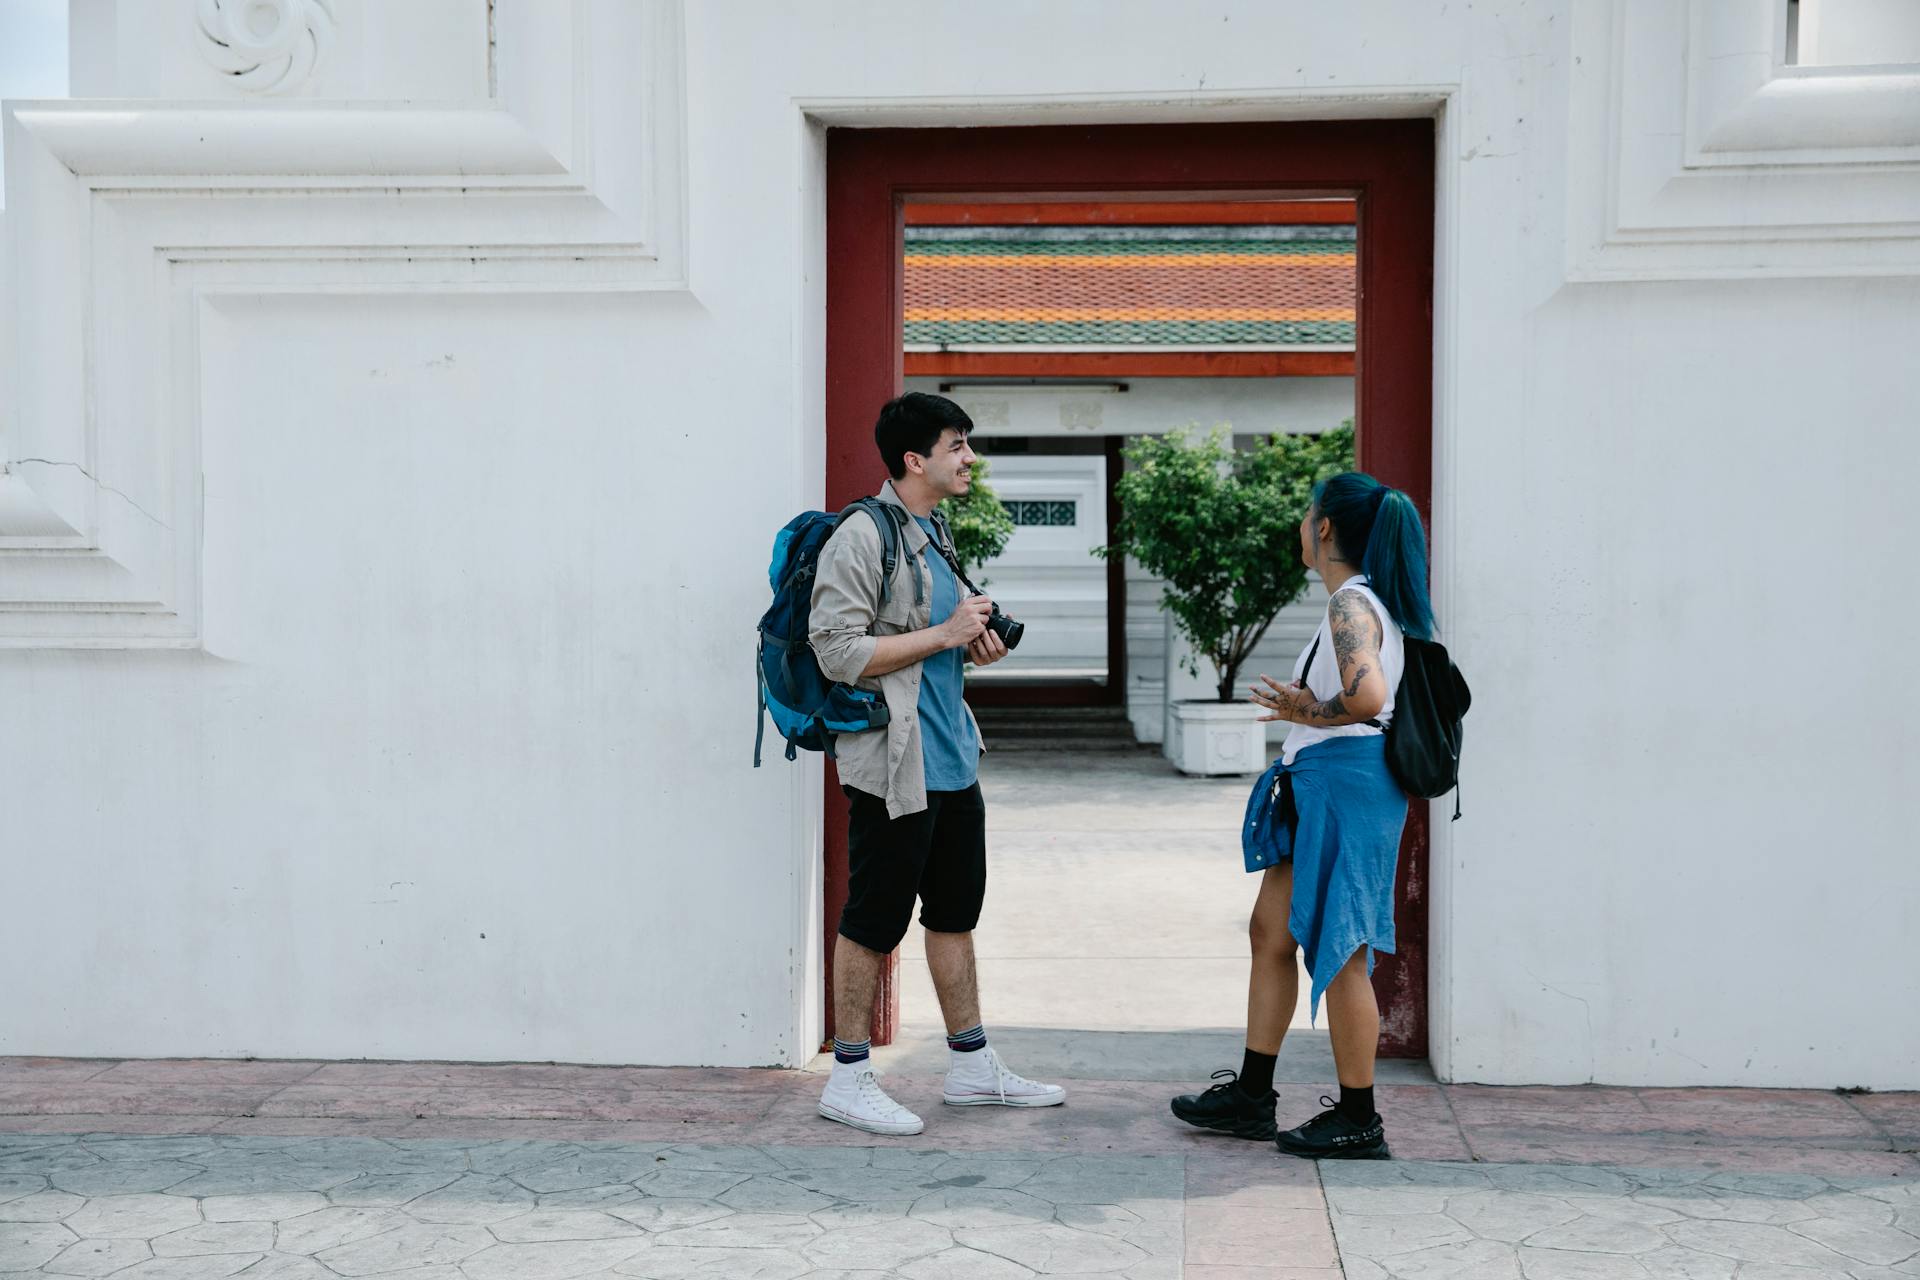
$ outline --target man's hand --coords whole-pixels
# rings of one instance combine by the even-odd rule
[[[962,599],[952,614],[940,627],[946,641],[945,648],[959,648],[968,647],[986,632],[986,624],[992,608],[992,601],[982,594]]]
[[[977,667],[991,664],[1007,656],[1008,650],[1004,643],[996,633],[991,630],[984,630],[978,637],[967,645],[968,661]]]

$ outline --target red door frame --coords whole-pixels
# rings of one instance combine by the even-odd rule
[[[1411,494],[1431,527],[1432,383],[1432,290],[1434,243],[1434,127],[1423,120],[908,129],[833,129],[827,138],[826,502],[835,508],[876,489],[885,476],[870,437],[877,407],[901,391],[903,362],[903,204],[907,199],[940,196],[969,200],[1065,195],[1102,199],[1158,193],[1349,195],[1358,201],[1358,332],[1355,377],[1359,467]],[[1403,842],[1396,900],[1398,955],[1381,957],[1374,980],[1382,1011],[1385,1056],[1427,1056],[1427,804],[1415,801]],[[831,942],[847,889],[845,804],[829,766],[825,829],[828,1026],[832,1028]],[[876,1042],[890,1041],[898,1023],[898,992],[890,965],[873,1029]]]

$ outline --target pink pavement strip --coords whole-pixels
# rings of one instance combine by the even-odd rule
[[[797,1071],[502,1064],[228,1061],[133,1061],[0,1058],[0,1131],[50,1132],[379,1134],[383,1136],[524,1137],[848,1146],[850,1133],[813,1112],[821,1076]],[[1397,1154],[1406,1159],[1704,1167],[1764,1171],[1913,1176],[1920,1093],[1844,1095],[1808,1090],[1658,1089],[1382,1085],[1379,1098]],[[939,1103],[939,1076],[888,1077],[890,1091],[930,1121],[927,1133],[899,1144],[935,1149],[1178,1155],[1237,1169],[1282,1165],[1269,1146],[1196,1132],[1166,1114],[1173,1085],[1153,1082],[1070,1080],[1067,1107],[1026,1111],[946,1108]],[[1283,1125],[1317,1113],[1323,1089],[1283,1084],[1278,1104]]]

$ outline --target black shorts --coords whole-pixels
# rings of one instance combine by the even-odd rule
[[[986,885],[984,802],[978,783],[963,791],[928,791],[926,810],[891,820],[882,799],[853,788],[844,788],[850,803],[849,858],[849,895],[838,926],[839,934],[873,951],[890,954],[907,934],[916,897],[921,901],[920,923],[934,932],[970,932],[978,922]]]

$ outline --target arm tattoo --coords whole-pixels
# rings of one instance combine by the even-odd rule
[[[1336,592],[1329,603],[1329,624],[1334,644],[1338,671],[1348,673],[1345,685],[1330,698],[1310,703],[1301,712],[1300,721],[1306,723],[1342,724],[1354,719],[1344,700],[1356,696],[1362,682],[1372,671],[1372,660],[1376,660],[1384,636],[1379,619],[1372,607],[1358,592]]]
[[[1376,654],[1383,639],[1380,622],[1370,604],[1357,592],[1342,592],[1334,593],[1329,606],[1329,624],[1334,644],[1338,668],[1345,669],[1355,659]]]

